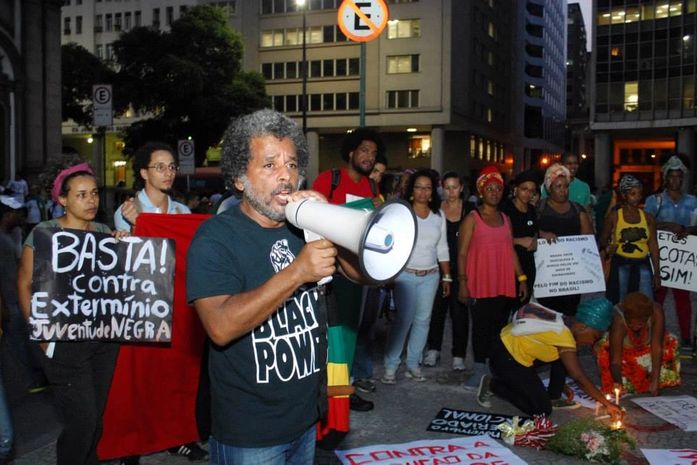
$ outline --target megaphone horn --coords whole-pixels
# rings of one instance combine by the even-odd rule
[[[402,271],[411,256],[416,240],[416,218],[409,204],[401,200],[395,200],[384,203],[373,211],[361,210],[320,202],[312,198],[306,198],[296,202],[289,202],[285,209],[286,218],[293,225],[321,236],[357,254],[362,273],[370,281],[378,285],[391,280]]]

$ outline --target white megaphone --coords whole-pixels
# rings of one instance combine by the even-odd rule
[[[375,285],[389,281],[401,272],[408,262],[416,242],[416,218],[409,204],[401,200],[394,200],[383,204],[373,211],[356,209],[322,202],[312,198],[306,198],[296,202],[290,202],[286,205],[285,214],[288,221],[295,226],[318,235],[357,254],[362,274]]]

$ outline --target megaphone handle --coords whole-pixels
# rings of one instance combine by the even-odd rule
[[[317,240],[323,239],[323,237],[309,230],[304,229],[305,242],[311,242]],[[320,285],[324,285],[332,281],[333,277],[331,275],[321,279],[317,284]]]

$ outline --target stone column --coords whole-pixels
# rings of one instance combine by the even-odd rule
[[[441,175],[443,170],[444,164],[444,129],[441,127],[437,127],[433,126],[431,133],[431,168],[437,170]]]
[[[697,168],[697,157],[695,153],[695,130],[691,127],[687,127],[678,129],[676,152],[685,154],[688,158],[690,162],[690,169],[685,177],[683,184],[683,190],[689,193],[692,193],[695,177],[694,173]]]
[[[595,159],[594,170],[596,187],[600,188],[610,184],[611,180],[613,166],[612,165],[612,159],[613,155],[612,148],[612,139],[609,133],[596,133],[594,137],[594,147]]]
[[[317,131],[313,130],[308,130],[306,133],[306,138],[308,146],[309,156],[309,162],[306,171],[306,176],[308,183],[308,187],[312,185],[319,172],[319,136]]]

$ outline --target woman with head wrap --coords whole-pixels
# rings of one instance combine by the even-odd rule
[[[538,206],[538,225],[540,237],[550,242],[556,241],[557,237],[594,234],[589,215],[582,206],[574,202],[569,201],[568,195],[571,176],[569,171],[565,166],[555,163],[546,170],[544,180],[545,187],[548,193],[548,197],[541,200]],[[579,405],[562,397],[566,372],[564,364],[558,362],[552,364],[550,375],[549,394],[555,408],[575,408]],[[538,302],[544,306],[569,316],[574,316],[581,296],[578,294],[538,298]]]
[[[511,323],[504,327],[495,343],[490,364],[492,375],[487,377],[478,395],[478,400],[489,397],[493,394],[510,402],[527,415],[551,414],[554,406],[552,395],[542,382],[537,370],[539,363],[561,362],[565,367],[568,373],[589,396],[607,407],[613,417],[618,418],[622,416],[622,412],[618,405],[610,402],[586,375],[578,361],[576,346],[591,346],[608,328],[612,319],[612,305],[604,298],[596,298],[587,300],[580,304],[575,317],[562,316],[536,304],[528,304],[519,310]],[[542,322],[556,321],[552,327],[547,324],[535,325],[535,321]],[[521,320],[525,320],[525,324],[519,324]]]
[[[45,342],[40,344],[46,355],[42,360],[43,368],[63,419],[63,429],[56,443],[57,465],[98,465],[96,449],[102,428],[102,418],[119,348],[117,343],[93,341],[71,342]],[[58,218],[39,223],[25,240],[21,258],[18,279],[19,302],[25,318],[29,319],[31,306],[34,263],[34,232],[43,228],[69,229],[107,233],[111,232],[108,226],[94,221],[99,207],[99,194],[96,179],[91,168],[84,162],[61,171],[55,179],[51,192],[53,200],[63,206],[66,214]],[[113,235],[118,238],[126,236],[126,232],[118,232]]]
[[[621,303],[615,306],[615,313],[609,333],[596,346],[596,353],[601,375],[602,390],[607,393],[612,393],[616,389],[630,393],[650,393],[655,396],[659,394],[659,389],[680,385],[680,364],[678,354],[678,341],[675,336],[665,331],[663,308],[641,292],[634,292],[626,295]]]
[[[672,155],[662,168],[664,190],[648,197],[645,204],[644,211],[653,215],[656,221],[656,229],[673,233],[680,240],[689,234],[697,234],[697,225],[692,224],[693,215],[697,210],[697,197],[682,192],[684,177],[688,170],[680,156]],[[692,345],[691,332],[692,310],[690,292],[683,289],[671,289],[675,302],[675,309],[680,328],[682,346],[691,353],[693,349]],[[656,301],[662,305],[669,288],[661,287],[656,293]]]
[[[618,304],[628,292],[640,291],[652,299],[654,291],[660,287],[660,274],[652,272],[652,265],[655,270],[659,270],[659,257],[654,216],[639,209],[642,198],[642,183],[632,175],[623,175],[620,180],[618,189],[621,200],[620,208],[612,211],[605,221],[603,230],[599,238],[601,256],[612,256],[609,281],[606,295],[613,304]]]
[[[534,259],[534,252],[537,247],[538,232],[537,221],[537,215],[535,209],[530,203],[533,196],[538,192],[539,182],[539,175],[535,170],[531,169],[518,174],[514,181],[513,196],[503,201],[500,208],[511,220],[515,250],[524,273],[528,277],[527,284],[528,289],[533,289],[536,269]]]
[[[502,176],[494,166],[488,166],[482,170],[477,180],[476,185],[481,201],[480,205],[468,214],[460,225],[458,242],[459,302],[469,303],[472,326],[472,343],[474,355],[474,373],[467,382],[465,386],[469,392],[475,392],[488,370],[486,363],[490,356],[492,343],[501,329],[507,322],[513,300],[517,296],[523,301],[528,295],[527,278],[514,251],[512,231],[509,218],[497,209],[502,197],[504,184]],[[521,284],[517,291],[516,281]]]

